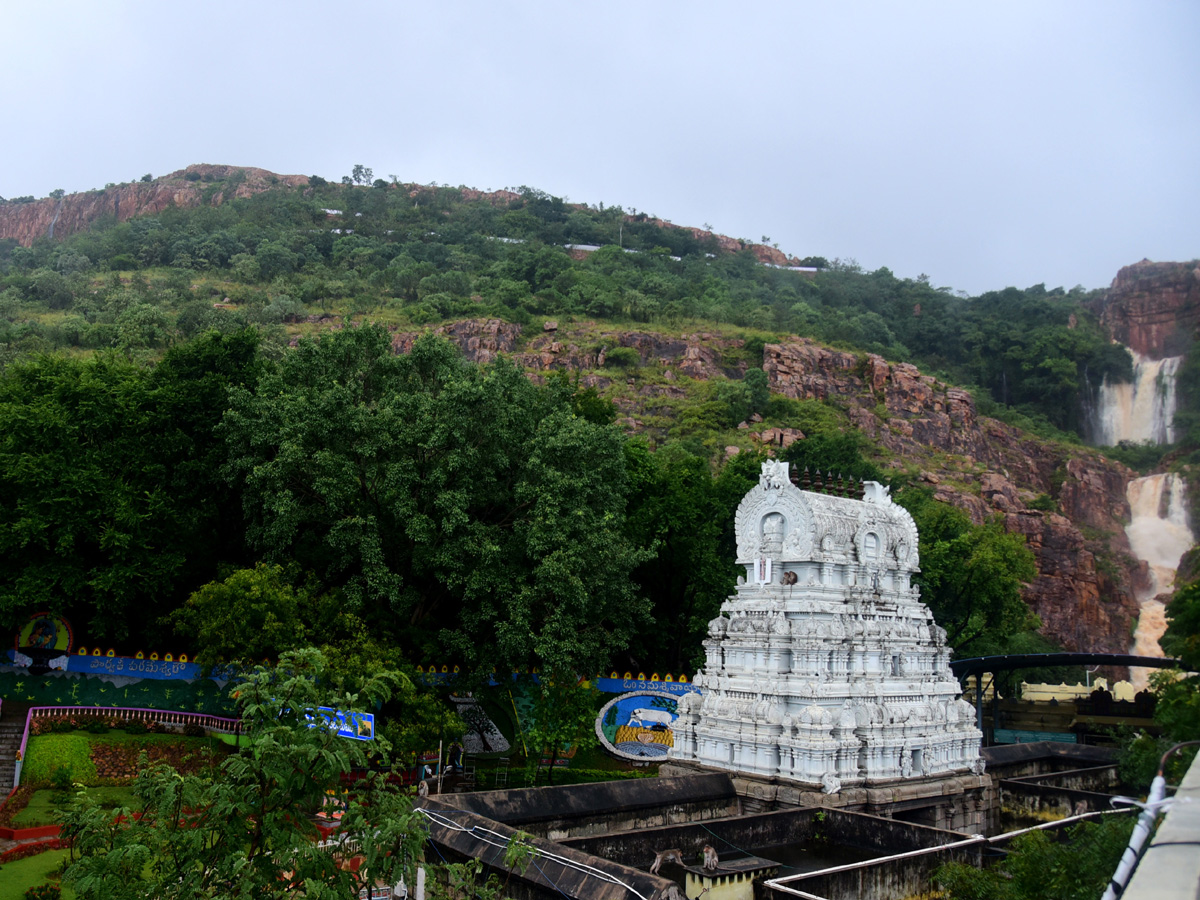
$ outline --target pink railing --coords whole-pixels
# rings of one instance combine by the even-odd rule
[[[139,708],[131,708],[84,706],[30,707],[27,714],[25,726],[18,752],[14,780],[14,787],[19,785],[22,767],[32,723],[35,718],[55,718],[78,715],[93,717],[116,718],[147,724],[153,723],[177,726],[197,724],[209,731],[232,734],[239,734],[241,730],[241,719],[222,717],[208,714]]]

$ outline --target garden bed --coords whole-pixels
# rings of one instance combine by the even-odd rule
[[[225,751],[223,744],[210,738],[194,738],[171,734],[130,734],[114,731],[103,734],[74,731],[62,733],[48,733],[30,738],[22,773],[22,783],[32,787],[56,786],[62,789],[75,782],[90,786],[127,783],[138,775],[140,754],[145,753],[150,763],[165,762],[182,772],[197,772],[220,761]]]

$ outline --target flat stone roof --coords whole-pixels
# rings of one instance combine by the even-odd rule
[[[721,800],[736,804],[738,796],[727,773],[661,778],[639,778],[597,783],[441,795],[437,798],[440,802],[510,825],[516,825],[581,816],[595,816],[614,809],[626,810],[663,807],[677,804]]]
[[[781,863],[756,856],[748,856],[719,862],[715,870],[705,868],[701,866],[691,865],[684,866],[685,870],[698,876],[705,877],[717,877],[738,874],[750,874],[766,870],[778,869]]]

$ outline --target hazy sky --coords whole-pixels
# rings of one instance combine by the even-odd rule
[[[361,162],[381,177],[485,188],[530,185],[577,202],[616,204],[758,241],[765,234],[791,254],[846,258],[975,293],[1008,285],[1107,286],[1119,267],[1141,259],[1178,260],[1200,257],[1200,4],[1187,0],[1126,2],[682,3],[254,2],[10,1],[0,14],[3,137],[0,141],[0,196],[88,189],[203,162],[247,165],[337,179]]]

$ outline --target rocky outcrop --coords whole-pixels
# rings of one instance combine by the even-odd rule
[[[540,334],[530,340],[524,351],[513,356],[526,369],[537,371],[560,369],[571,370],[604,367],[610,351],[618,347],[628,347],[637,351],[640,366],[660,366],[667,369],[668,377],[675,373],[701,379],[732,375],[739,377],[746,364],[728,366],[723,363],[723,351],[743,345],[741,339],[728,339],[705,333],[689,334],[673,337],[651,332],[593,331],[595,324],[588,322],[589,346],[584,346],[557,331]]]
[[[907,466],[918,463],[936,497],[964,509],[977,521],[1000,514],[1008,531],[1023,534],[1037,557],[1039,576],[1026,588],[1026,598],[1043,623],[1043,632],[1069,648],[1128,653],[1131,624],[1138,612],[1131,588],[1139,568],[1133,560],[1123,526],[1130,513],[1124,487],[1135,473],[1083,448],[1069,449],[1038,441],[1003,423],[978,415],[971,395],[922,374],[913,366],[826,348],[805,339],[765,347],[764,363],[773,391],[794,398],[836,401],[860,430]],[[1062,513],[1030,508],[1031,502],[1040,507],[1056,505]]]
[[[1114,340],[1151,359],[1161,359],[1185,353],[1200,327],[1200,263],[1194,261],[1185,263],[1171,262],[1158,263],[1144,260],[1119,271],[1109,290],[1093,307]]]
[[[137,216],[158,214],[169,207],[195,207],[205,200],[215,207],[231,197],[247,197],[282,183],[292,185],[308,184],[308,176],[275,174],[259,168],[216,165],[194,165],[149,182],[138,182],[67,195],[60,199],[48,198],[32,202],[0,204],[0,239],[15,239],[20,245],[28,247],[37,239],[45,237],[61,238],[86,229],[98,219],[111,216],[121,222]],[[191,181],[186,177],[190,172],[196,179]]]
[[[434,329],[434,333],[445,336],[458,345],[467,359],[479,363],[492,362],[500,353],[511,354],[521,333],[521,326],[496,319],[482,320],[462,320],[449,323]],[[397,354],[410,352],[413,343],[422,332],[399,332],[392,338],[392,347]]]

